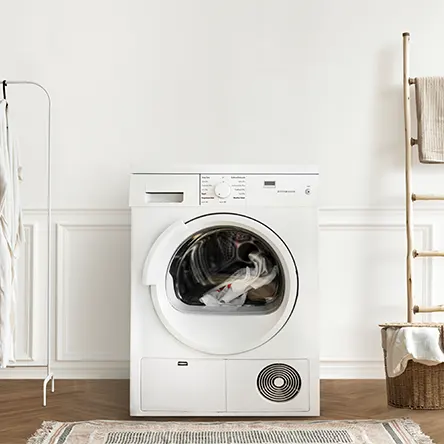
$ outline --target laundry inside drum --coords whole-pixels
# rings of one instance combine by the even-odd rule
[[[283,299],[285,287],[283,268],[279,259],[270,245],[256,234],[244,229],[223,226],[204,230],[196,233],[185,241],[177,250],[171,262],[169,270],[177,299],[188,306],[201,307],[218,311],[228,310],[253,311],[273,311],[278,308]]]

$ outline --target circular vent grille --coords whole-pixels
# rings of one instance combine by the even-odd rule
[[[298,372],[292,367],[286,364],[278,363],[274,363],[262,369],[257,378],[257,386],[260,393],[263,396],[267,399],[274,402],[284,402],[293,399],[299,392],[301,388],[301,378]]]

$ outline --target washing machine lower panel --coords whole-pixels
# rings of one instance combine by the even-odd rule
[[[310,408],[310,379],[309,360],[267,360],[249,359],[247,360],[226,360],[227,402],[227,411],[234,412],[247,412],[252,411],[271,412],[275,411],[286,412],[308,412]]]
[[[153,411],[186,411],[190,412],[200,410],[210,412],[226,411],[225,374],[225,362],[221,360],[195,359],[189,360],[165,359],[152,359],[144,358],[141,362],[140,384],[141,410],[148,412]]]
[[[139,384],[135,384],[132,388],[140,392],[140,406],[131,404],[131,416],[196,416],[200,415],[213,416],[319,416],[319,386],[317,380],[316,366],[307,359],[281,359],[277,360],[257,359],[191,359],[187,360],[143,358],[140,363],[140,373]],[[311,368],[314,368],[315,375],[311,378]]]

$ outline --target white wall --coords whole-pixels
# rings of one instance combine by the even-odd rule
[[[1,3],[0,50],[0,78],[38,80],[50,90],[53,99],[54,197],[56,231],[54,297],[56,310],[54,367],[58,376],[85,377],[126,377],[128,364],[129,215],[127,205],[128,177],[132,165],[149,165],[152,161],[212,163],[318,163],[322,176],[321,211],[322,369],[323,377],[373,377],[382,375],[378,322],[404,319],[403,138],[401,80],[401,34],[408,29],[412,35],[412,76],[444,74],[443,36],[444,4],[439,0],[429,0],[426,6],[416,1],[316,0],[180,0],[8,1]],[[12,114],[20,137],[26,178],[23,190],[28,239],[23,258],[18,352],[23,366],[45,362],[45,221],[43,211],[45,200],[45,104],[42,92],[12,85],[8,90]],[[443,247],[444,211],[423,206],[418,218],[416,245]],[[417,265],[425,270],[424,278],[416,281],[418,299],[438,302],[444,282],[428,261]],[[416,192],[439,187],[443,167],[416,165]],[[0,372],[0,377],[36,376],[41,371],[19,368]]]

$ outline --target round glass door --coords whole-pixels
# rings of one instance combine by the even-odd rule
[[[284,271],[278,256],[267,242],[257,234],[245,229],[234,226],[217,226],[204,229],[191,235],[177,250],[173,256],[169,269],[174,291],[168,293],[171,302],[178,310],[206,313],[215,313],[244,314],[248,313],[265,314],[276,310],[283,301],[285,289]]]
[[[151,249],[145,264],[143,282],[149,286],[153,305],[160,319],[169,332],[181,342],[197,350],[212,354],[235,354],[256,348],[271,339],[285,325],[295,306],[298,292],[298,279],[297,270],[293,257],[282,239],[267,226],[252,218],[230,213],[219,213],[202,216],[186,222],[179,221],[168,228],[157,240]]]

